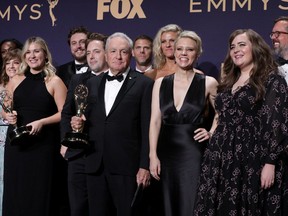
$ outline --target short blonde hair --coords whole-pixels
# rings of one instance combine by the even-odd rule
[[[201,39],[196,32],[192,31],[184,30],[186,31],[181,32],[175,41],[174,45],[174,49],[175,49],[177,42],[178,44],[179,39],[184,38],[189,38],[195,41],[196,43],[196,47],[197,57],[199,57],[202,53],[203,52],[202,45],[202,41]]]

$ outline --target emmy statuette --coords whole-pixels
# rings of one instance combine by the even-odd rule
[[[30,126],[22,126],[18,127],[16,123],[14,126],[13,124],[14,129],[13,130],[9,132],[8,136],[10,140],[10,144],[13,145],[18,145],[23,138],[29,136],[29,134],[31,130],[32,127]],[[9,91],[5,90],[2,90],[0,93],[0,104],[5,112],[8,113],[12,113],[13,108],[13,99],[12,95]]]
[[[83,127],[78,130],[66,133],[64,138],[61,143],[61,144],[67,147],[77,149],[83,149],[88,147],[89,145],[88,138],[88,134],[84,133],[83,132]],[[88,89],[85,85],[81,84],[75,88],[74,95],[74,97],[76,109],[76,116],[81,117],[83,113],[84,113],[87,106],[87,103]]]

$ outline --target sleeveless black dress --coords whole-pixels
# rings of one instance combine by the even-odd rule
[[[8,138],[6,142],[4,161],[4,186],[3,209],[3,216],[51,216],[57,215],[53,212],[54,208],[52,201],[54,193],[52,186],[54,184],[55,162],[58,158],[60,147],[59,137],[60,137],[58,124],[44,126],[41,131],[37,136],[32,136],[20,142],[18,146],[11,146]],[[34,75],[30,73],[25,73],[26,77],[14,91],[14,108],[17,112],[17,126],[25,125],[33,121],[53,115],[57,112],[57,107],[53,98],[47,90],[44,80],[44,72]]]
[[[159,136],[158,146],[157,150],[161,165],[161,177],[165,212],[165,216],[189,216],[193,215],[193,208],[197,187],[197,183],[200,172],[200,166],[203,152],[205,147],[205,143],[199,143],[193,139],[194,131],[198,128],[203,127],[206,100],[205,97],[205,76],[196,73],[187,92],[181,109],[177,111],[174,104],[173,92],[174,74],[163,78],[160,90],[160,106],[162,117],[162,124]]]

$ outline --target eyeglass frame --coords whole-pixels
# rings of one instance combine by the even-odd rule
[[[270,36],[271,40],[274,34],[276,39],[277,38],[281,35],[279,34],[287,34],[288,36],[288,32],[278,31],[274,31],[276,32],[271,32],[269,36]]]

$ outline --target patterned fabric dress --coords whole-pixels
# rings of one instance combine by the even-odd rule
[[[0,119],[0,215],[2,215],[2,209],[3,191],[3,187],[4,181],[3,183],[4,175],[4,154],[5,144],[7,132],[8,126],[6,122],[5,123],[1,117]],[[0,112],[2,111],[2,107],[0,105]]]
[[[8,127],[8,123],[4,121],[4,120],[1,116],[0,118],[0,216],[2,215],[2,208],[3,196],[4,174],[4,156],[5,144],[7,132]],[[0,89],[0,91],[6,90],[5,89],[1,84]],[[0,114],[2,111],[2,106],[0,106]]]
[[[229,90],[218,94],[216,98],[215,106],[219,116],[218,126],[214,133],[205,153],[201,171],[200,184],[198,190],[198,199],[195,206],[195,216],[233,216],[273,216],[288,215],[287,212],[283,213],[282,207],[287,205],[287,165],[283,165],[283,157],[288,157],[283,154],[283,147],[284,139],[287,139],[288,112],[287,89],[286,82],[282,77],[273,74],[269,78],[266,84],[266,93],[263,101],[255,104],[255,92],[249,84],[243,86],[233,93]],[[265,163],[275,164],[275,184],[269,189],[261,189],[260,177],[262,168]],[[281,203],[285,200],[286,204]]]

